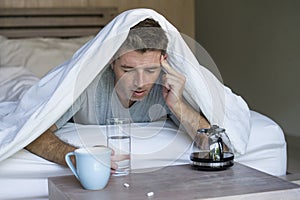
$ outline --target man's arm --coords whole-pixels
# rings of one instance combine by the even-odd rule
[[[65,155],[69,152],[74,151],[76,148],[60,140],[53,132],[57,129],[55,125],[53,125],[40,136],[35,140],[27,146],[24,148],[26,149],[34,154],[35,154],[43,158],[56,163],[66,166],[65,157]]]
[[[190,106],[187,102],[183,101],[182,101],[180,105],[178,105],[178,108],[171,108],[171,110],[183,126],[192,139],[194,139],[198,129],[203,128],[209,128],[210,126],[210,124],[205,117],[201,115],[201,113]]]

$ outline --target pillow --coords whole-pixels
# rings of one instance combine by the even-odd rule
[[[0,67],[5,66],[22,66],[27,68],[40,78],[53,68],[61,64],[67,60],[72,57],[75,52],[88,41],[93,37],[91,36],[65,39],[61,38],[37,38],[15,39],[9,39],[0,35]]]

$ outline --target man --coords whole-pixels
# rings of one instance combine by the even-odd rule
[[[130,29],[127,38],[113,57],[108,66],[103,73],[99,74],[73,105],[59,120],[37,139],[26,147],[26,149],[46,159],[60,164],[65,165],[64,155],[77,148],[63,142],[52,133],[60,128],[72,118],[76,123],[87,124],[105,124],[107,118],[116,117],[129,117],[135,122],[148,122],[157,120],[168,115],[173,120],[181,123],[192,138],[199,128],[205,128],[209,127],[208,121],[197,111],[192,108],[183,98],[183,91],[185,83],[185,77],[173,69],[167,62],[167,57],[166,52],[168,40],[166,35],[158,23],[152,19],[147,19],[142,21]],[[112,162],[112,168],[116,170],[117,166]],[[114,161],[113,155],[111,160]]]

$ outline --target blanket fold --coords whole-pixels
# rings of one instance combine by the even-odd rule
[[[120,14],[100,31],[95,38],[92,39],[76,52],[70,60],[62,64],[51,71],[23,94],[22,98],[15,101],[13,109],[8,113],[0,115],[0,161],[4,160],[26,146],[40,135],[60,118],[76,99],[93,80],[97,74],[102,72],[104,68],[126,38],[129,29],[140,21],[147,18],[152,18],[159,22],[163,29],[165,30],[169,40],[169,45],[167,50],[168,56],[168,61],[173,68],[187,76],[184,97],[197,111],[200,108],[211,124],[216,124],[225,128],[234,148],[236,153],[241,154],[245,152],[250,131],[250,112],[248,106],[242,98],[233,93],[230,89],[225,86],[208,70],[204,67],[200,65],[192,52],[189,48],[176,28],[171,24],[161,15],[150,9],[133,9]],[[4,100],[0,104],[0,108],[8,103]]]

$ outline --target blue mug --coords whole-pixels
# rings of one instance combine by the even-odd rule
[[[84,189],[91,190],[100,190],[104,188],[107,184],[109,180],[111,172],[110,173],[111,167],[111,149],[104,147],[90,147],[88,148],[83,148],[77,149],[73,152],[70,152],[65,155],[65,159],[67,164],[75,176],[80,182]],[[70,156],[75,156],[76,164],[76,168],[71,160]]]

